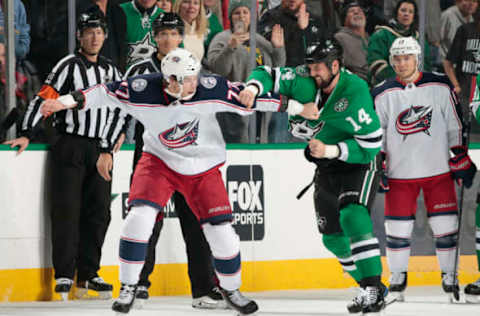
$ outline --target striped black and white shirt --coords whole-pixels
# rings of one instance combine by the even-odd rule
[[[106,58],[99,56],[96,63],[90,62],[80,53],[75,53],[65,57],[58,62],[49,75],[35,98],[31,101],[27,110],[25,116],[22,126],[22,134],[27,137],[33,137],[33,130],[36,124],[43,118],[39,111],[41,103],[48,98],[56,98],[61,95],[64,95],[76,90],[84,89],[97,84],[121,80],[121,74],[115,65]],[[127,126],[127,120],[120,119],[119,113],[120,109],[111,110],[106,106],[79,112],[77,109],[69,109],[55,113],[55,125],[60,133],[68,134],[87,137],[94,139],[99,139],[102,135],[109,135],[108,144],[110,150],[120,134]],[[112,114],[113,116],[112,124],[108,127],[110,131],[104,131],[107,121]]]

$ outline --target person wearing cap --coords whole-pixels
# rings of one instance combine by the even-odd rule
[[[98,274],[104,239],[110,222],[111,182],[104,180],[97,171],[96,162],[100,154],[111,155],[120,148],[122,141],[119,136],[126,126],[115,123],[106,128],[109,118],[118,123],[118,114],[111,111],[105,106],[99,106],[98,110],[85,113],[67,110],[54,115],[57,130],[61,136],[51,149],[53,163],[50,172],[52,243],[52,260],[56,283],[55,290],[63,299],[67,299],[76,275],[77,283],[75,294],[78,298],[86,298],[88,290],[96,291],[102,299],[111,297],[112,285],[104,281]],[[19,155],[24,151],[35,134],[36,127],[42,119],[39,109],[46,99],[56,99],[62,94],[95,85],[121,79],[120,73],[113,63],[99,54],[107,34],[107,26],[103,14],[95,8],[80,15],[77,25],[77,38],[80,46],[77,51],[62,58],[52,70],[38,94],[30,103],[24,118],[20,137],[7,142],[13,148],[19,146]],[[110,134],[105,141],[105,148],[100,149],[101,130]]]
[[[229,10],[229,18],[232,28],[219,33],[213,40],[210,45],[207,58],[209,67],[212,72],[219,74],[231,81],[244,82],[251,72],[250,59],[250,28],[251,18],[250,16],[251,0],[231,0]],[[264,65],[272,67],[284,66],[286,58],[284,46],[283,30],[279,24],[276,24],[272,33],[272,42],[268,41],[264,37],[257,33],[256,36],[256,66]],[[249,118],[240,116],[234,113],[219,113],[217,117],[221,126],[224,138],[227,143],[249,143],[248,130],[248,124]],[[262,113],[260,140],[262,142],[268,142],[268,126],[272,113]]]
[[[363,79],[367,80],[368,71],[367,52],[369,36],[365,29],[366,25],[366,16],[364,10],[358,2],[355,1],[348,4],[343,8],[341,20],[344,25],[334,36],[343,47],[344,55],[344,63],[345,67]]]
[[[240,101],[245,104],[251,104],[257,96],[262,96],[269,92],[279,93],[289,98],[289,108],[293,109],[294,105],[315,104],[321,113],[317,119],[303,119],[289,112],[289,129],[293,135],[308,142],[305,151],[305,158],[316,165],[314,180],[299,196],[303,194],[313,183],[315,187],[314,197],[315,213],[319,231],[323,234],[323,245],[336,256],[345,271],[349,273],[360,286],[359,294],[347,307],[351,313],[362,312],[364,316],[373,313],[380,313],[386,306],[384,299],[386,288],[381,282],[382,265],[380,259],[379,243],[374,234],[370,211],[380,179],[378,154],[382,143],[382,132],[378,116],[375,112],[367,83],[356,75],[342,69],[343,53],[342,47],[335,38],[328,36],[309,46],[306,51],[305,68],[269,68],[264,66],[256,68],[247,80],[247,88],[240,93]]]

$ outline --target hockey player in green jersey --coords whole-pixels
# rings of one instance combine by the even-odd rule
[[[293,135],[308,140],[308,145],[305,150],[306,159],[317,165],[314,180],[315,187],[314,198],[318,227],[323,236],[323,243],[338,259],[344,270],[352,276],[360,286],[360,293],[347,307],[351,314],[362,311],[365,316],[380,313],[385,307],[384,297],[387,288],[380,282],[382,269],[378,239],[374,235],[369,210],[379,183],[377,156],[381,148],[382,132],[366,82],[354,75],[342,69],[342,48],[335,39],[329,37],[307,48],[306,67],[304,71],[292,68],[278,68],[258,67],[252,73],[247,82],[247,87],[240,95],[240,101],[248,106],[256,97],[271,91],[289,97],[289,109],[295,109],[295,103],[301,111],[302,104],[316,103],[321,114],[317,120],[306,120],[289,111],[289,127]]]
[[[473,82],[472,85],[475,89],[473,99],[470,105],[472,111],[474,116],[479,123],[480,121],[480,86],[479,88],[480,80],[480,74],[472,80],[476,80],[476,82]],[[467,303],[480,303],[480,278],[475,282],[467,285],[464,290]],[[478,204],[476,210],[476,215],[475,213],[476,221],[476,249],[477,261],[479,272],[480,270],[480,204]],[[477,202],[480,201],[480,191],[477,196]]]

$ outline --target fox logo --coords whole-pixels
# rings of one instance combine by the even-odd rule
[[[433,109],[431,106],[411,106],[410,108],[400,113],[397,118],[396,123],[396,128],[399,133],[405,136],[423,131],[425,133],[430,136],[429,129],[431,125],[431,121],[432,117]]]
[[[181,148],[189,145],[194,144],[198,137],[199,119],[195,119],[186,123],[177,124],[173,127],[159,134],[159,139],[161,143],[170,149]]]

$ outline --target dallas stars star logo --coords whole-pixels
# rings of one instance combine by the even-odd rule
[[[155,50],[155,47],[151,38],[151,34],[149,33],[141,40],[136,42],[129,45],[128,62],[126,62],[130,65],[138,61],[143,60],[148,58],[152,55]]]

